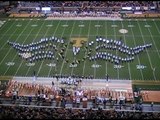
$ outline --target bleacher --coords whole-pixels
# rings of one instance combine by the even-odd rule
[[[160,17],[160,13],[144,13],[142,14],[126,14],[126,17],[124,18],[159,18]]]
[[[39,14],[35,13],[12,13],[14,14],[10,14],[9,17],[13,17],[26,18],[39,17],[43,17],[45,15],[40,13]]]
[[[105,1],[107,2],[101,1],[92,1],[94,2],[88,1],[76,1],[78,2],[72,1],[58,1],[60,2],[52,1],[44,1],[34,2],[28,1],[30,2],[21,1],[23,2],[19,2],[17,6],[17,13],[13,13],[13,12],[8,16],[11,17],[44,17],[45,12],[41,9],[44,7],[50,7],[51,11],[50,9],[49,13],[46,13],[47,16],[61,17],[65,17],[72,16],[70,17],[85,16],[102,17],[102,16],[107,17],[111,16],[112,15],[116,12],[121,12],[122,10],[125,14],[126,14],[125,18],[148,18],[146,17],[152,18],[156,18],[160,17],[160,13],[158,12],[159,8],[159,5],[154,1],[150,1],[148,2],[144,1],[138,2],[140,1],[133,1],[135,2],[130,1],[126,2],[126,1],[121,2],[117,1],[118,2],[110,1]],[[141,14],[134,14],[135,11],[144,12]],[[37,12],[37,14],[32,14],[32,12]],[[132,13],[126,13],[129,12],[129,11]],[[127,11],[128,12],[125,12],[124,11]]]

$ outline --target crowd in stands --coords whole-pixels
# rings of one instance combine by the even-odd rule
[[[91,109],[93,108],[88,109],[84,109],[60,108],[47,108],[31,107],[13,106],[2,106],[1,104],[0,109],[0,119],[156,119],[160,118],[160,113],[154,112],[142,112],[124,111],[108,110],[104,110],[100,108],[97,110]]]
[[[41,1],[37,2],[33,1],[26,1],[28,2],[21,1],[20,3],[19,1],[19,6],[22,7],[32,7],[30,6],[35,7],[84,7],[91,8],[98,7],[96,8],[101,7],[105,7],[103,8],[108,7],[133,7],[140,6],[138,7],[144,6],[148,7],[152,6],[156,6],[156,1],[57,1],[59,2],[55,1]]]
[[[48,87],[42,85],[40,86],[36,84],[27,83],[23,83],[15,81],[10,81],[8,84],[9,86],[7,90],[6,89],[6,94],[10,95],[7,91],[11,90],[12,92],[10,97],[6,97],[12,99],[10,104],[0,105],[0,119],[14,118],[25,119],[23,118],[32,119],[36,118],[39,119],[63,119],[71,119],[75,118],[80,119],[103,119],[130,118],[141,119],[158,118],[160,117],[160,113],[158,112],[142,112],[143,108],[144,107],[140,104],[131,104],[131,106],[129,110],[125,110],[126,101],[119,99],[115,101],[110,98],[111,99],[104,99],[104,97],[99,97],[97,93],[97,97],[91,99],[86,95],[91,93],[93,92],[89,91],[78,90],[73,93],[74,97],[73,96],[73,101],[70,101],[71,95],[72,94],[63,88],[59,89],[53,91],[53,88],[52,90]],[[84,98],[90,100],[91,100],[92,105],[89,107],[85,106],[83,102]],[[68,104],[72,104],[72,108],[65,106]],[[31,94],[31,91],[37,92],[36,95]],[[3,101],[2,102],[0,98],[0,102],[3,103],[7,102],[8,99]],[[106,106],[110,106],[111,110],[106,109]],[[25,94],[28,93],[31,95],[24,96],[21,94]],[[100,94],[103,94],[105,91],[102,90]],[[52,88],[56,85],[52,83]],[[53,106],[53,101],[55,101],[55,106]],[[80,103],[84,107],[82,108],[80,107]],[[111,106],[115,104],[115,108],[111,107]],[[113,95],[112,91],[109,95]],[[99,106],[101,106],[102,104],[103,108]],[[120,108],[122,107],[123,109]]]
[[[10,81],[7,86],[3,96],[5,96],[9,98],[12,98],[13,102],[14,103],[21,100],[21,98],[28,96],[29,101],[33,99],[34,99],[37,105],[39,105],[41,101],[42,102],[46,102],[50,105],[51,105],[53,100],[57,101],[56,102],[56,106],[58,107],[62,98],[65,97],[66,101],[66,103],[72,104],[74,108],[74,104],[78,104],[80,105],[83,101],[84,97],[85,99],[86,97],[87,101],[92,101],[94,105],[93,106],[101,104],[104,104],[105,101],[105,108],[106,104],[109,104],[117,105],[120,104],[125,104],[128,102],[132,102],[133,100],[133,95],[132,91],[118,91],[106,89],[102,89],[96,90],[87,88],[85,89],[80,87],[80,85],[77,85],[77,88],[73,89],[67,89],[67,87],[68,85],[64,87],[60,85],[56,84],[52,82],[52,86],[47,86],[35,83],[26,83],[14,81]],[[62,81],[57,81],[60,82]]]
[[[27,1],[20,1],[18,4],[18,13],[20,13],[26,11],[26,13],[36,13],[37,11],[37,15],[39,13],[45,14],[43,13],[46,12],[46,17],[80,17],[78,16],[82,17],[86,16],[93,17],[110,17],[119,18],[121,17],[120,12],[122,9],[122,7],[132,7],[132,9],[130,9],[131,13],[135,11],[144,11],[142,12],[148,11],[152,11],[152,10],[156,12],[157,11],[159,7],[159,3],[154,1],[112,1],[57,1],[38,1],[40,2],[31,1],[25,2]],[[49,7],[52,9],[49,11],[42,11],[41,8],[43,7]]]
[[[120,96],[119,98],[113,101],[111,96],[115,97],[115,94],[118,96],[121,94],[124,96],[127,93],[120,92],[122,93],[115,93],[113,91],[97,90],[88,90],[82,91],[84,90],[78,89],[76,90],[72,93],[68,91],[63,88],[59,89],[51,89],[55,87],[55,85],[52,81],[52,87],[47,87],[43,85],[34,84],[30,83],[26,83],[14,81],[9,81],[7,85],[6,95],[10,93],[12,99],[12,103],[7,105],[0,104],[0,119],[18,118],[22,119],[26,118],[27,119],[31,119],[35,118],[40,119],[71,119],[75,118],[80,119],[117,119],[115,118],[124,119],[130,118],[133,119],[151,119],[158,118],[160,117],[160,113],[158,112],[142,112],[144,107],[140,104],[130,104],[133,105],[130,109],[131,110],[125,110],[125,106],[123,106],[123,108],[121,111],[121,105],[126,105],[126,100],[121,100]],[[84,98],[90,100],[92,103],[91,109],[83,105],[83,101]],[[108,105],[115,105],[113,104],[118,105],[118,106],[109,110],[105,108]],[[104,99],[105,92],[109,92],[106,96],[110,96],[108,100],[107,98]],[[52,107],[52,102],[54,101],[56,102],[56,106]],[[72,104],[71,108],[66,107],[66,104]],[[19,100],[24,100],[22,104],[18,104]],[[37,92],[36,93],[35,95],[31,94],[31,91]],[[25,94],[27,93],[31,95],[24,96],[21,94]],[[82,107],[84,108],[79,108],[80,104],[84,106]],[[73,101],[69,101],[71,97]],[[153,102],[151,106],[153,110]],[[103,105],[103,109],[99,105]],[[4,102],[0,100],[1,104],[2,103]],[[72,98],[71,95],[75,95]],[[96,93],[93,95],[94,91]],[[93,96],[97,96],[93,98],[92,99]]]

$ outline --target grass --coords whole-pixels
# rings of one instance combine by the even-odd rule
[[[32,76],[35,69],[37,76],[41,76],[50,77],[56,74],[71,75],[76,75],[85,76],[92,75],[97,79],[101,78],[105,78],[106,74],[109,74],[109,78],[113,79],[138,80],[160,80],[160,73],[159,75],[160,67],[160,46],[159,42],[160,38],[160,20],[153,19],[147,20],[126,20],[120,21],[88,20],[83,21],[79,20],[61,20],[27,19],[18,19],[15,18],[11,19],[1,19],[1,21],[6,21],[0,28],[0,76]],[[130,47],[134,47],[139,45],[143,45],[148,43],[152,43],[152,47],[135,56],[134,62],[124,63],[120,64],[124,67],[118,68],[114,68],[115,64],[111,63],[111,62],[99,60],[90,62],[87,58],[84,62],[81,61],[77,67],[69,67],[74,58],[72,51],[72,44],[70,44],[70,39],[73,37],[84,37],[88,39],[81,48],[80,53],[76,57],[76,59],[82,59],[87,53],[85,47],[89,41],[96,41],[96,36],[101,36],[108,39],[119,40],[121,36],[123,42]],[[25,64],[29,63],[18,56],[17,51],[7,44],[7,40],[21,44],[28,44],[34,42],[38,42],[41,38],[48,37],[48,38],[53,36],[60,38],[65,38],[65,43],[67,46],[65,53],[66,58],[69,60],[69,63],[65,63],[63,59],[59,59],[59,61],[53,60],[44,60],[36,62],[34,66],[28,66]],[[111,51],[110,49],[106,51],[120,56],[124,56],[119,52]],[[127,29],[129,33],[123,34],[119,32],[120,29]],[[147,67],[143,69],[137,69],[137,65],[143,65]],[[93,53],[94,55],[97,42],[92,46]],[[55,63],[57,67],[51,67],[46,64]],[[93,64],[100,65],[100,67],[94,68],[92,66]],[[60,50],[62,46],[59,44],[57,44],[58,50]],[[8,66],[6,63],[12,62],[15,64]],[[54,56],[58,57],[58,52],[56,52]],[[63,25],[68,25],[68,27],[64,27]],[[84,25],[84,27],[80,27],[79,25]],[[95,25],[101,25],[99,27]]]

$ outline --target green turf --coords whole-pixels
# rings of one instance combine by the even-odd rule
[[[96,78],[104,78],[107,72],[110,78],[115,79],[120,79],[143,80],[160,80],[160,73],[159,75],[160,67],[160,46],[159,42],[160,38],[160,20],[125,20],[121,21],[87,20],[82,21],[78,20],[47,20],[39,19],[41,20],[33,19],[34,20],[26,19],[3,19],[0,21],[6,21],[0,28],[0,76],[32,76],[35,69],[37,76],[44,76],[49,77],[57,74],[74,75],[72,74],[84,76],[92,75]],[[98,60],[96,61],[91,61],[91,62],[87,59],[83,62],[81,61],[76,68],[72,68],[68,67],[74,58],[72,51],[72,44],[69,43],[71,37],[87,37],[88,41],[95,41],[97,36],[102,36],[109,39],[118,40],[121,36],[123,41],[128,47],[133,47],[147,43],[152,43],[152,47],[146,50],[138,55],[136,55],[134,61],[129,63],[123,63],[120,65],[125,66],[119,69],[114,68],[114,64],[107,61]],[[68,60],[69,58],[69,63],[65,63],[61,58],[59,61],[53,60],[44,60],[35,62],[35,66],[30,67],[26,65],[28,62],[20,58],[17,54],[16,50],[7,44],[7,40],[8,40],[22,44],[27,44],[38,41],[44,37],[50,37],[55,36],[59,38],[65,37],[65,44],[67,44],[67,48],[65,51],[65,55]],[[84,45],[81,49],[79,54],[75,58],[81,60],[85,55],[86,53],[84,46],[88,43],[84,43]],[[129,33],[123,34],[118,31],[123,28],[127,29]],[[143,65],[147,67],[144,69],[137,69],[135,65]],[[55,63],[57,67],[50,67],[45,64]],[[111,51],[107,50],[109,52],[122,56],[120,52]],[[16,63],[12,66],[7,66],[8,61]],[[101,66],[98,68],[93,68],[92,65],[97,64]],[[96,41],[92,49],[94,55],[94,49],[96,45]],[[85,27],[79,27],[82,23]],[[101,27],[95,27],[95,25],[101,25]],[[63,46],[57,45],[59,49]],[[68,25],[68,27],[63,27],[63,25]],[[145,27],[146,25],[150,25],[149,27]],[[38,25],[34,27],[32,25]],[[56,58],[58,55],[56,52]],[[53,25],[49,27],[48,25]],[[155,68],[155,71],[152,70]]]
[[[146,90],[160,90],[160,85],[133,85],[133,89]]]

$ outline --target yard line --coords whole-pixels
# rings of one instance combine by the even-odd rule
[[[63,35],[64,37],[64,32],[66,29],[66,27],[64,27],[63,31],[60,38],[62,38]],[[50,73],[52,69],[52,68],[51,66],[48,74],[48,78],[50,74]],[[59,22],[57,27],[54,33],[55,34],[59,25],[60,22]],[[68,20],[66,20],[65,24],[68,24]],[[58,51],[55,56],[55,60],[57,55],[58,55]],[[55,69],[56,71],[57,66],[56,64]],[[62,43],[58,43],[58,47],[59,45],[60,44]],[[54,64],[54,59],[53,62]]]
[[[149,28],[148,29],[148,30],[151,36],[153,42],[155,46],[157,52],[155,53],[157,53],[159,58],[160,58],[160,53],[159,55],[158,49],[155,42],[153,38],[153,36]],[[152,68],[154,77],[155,75],[155,68],[156,67]],[[145,22],[147,25],[149,24],[145,21]],[[157,29],[157,26],[156,27]],[[159,31],[158,30],[158,32],[159,32]],[[156,79],[155,78],[155,80],[156,80]]]
[[[148,30],[151,36],[152,40],[154,44],[159,58],[160,58],[160,53],[159,55],[158,49],[155,42],[153,38],[153,36],[149,28],[148,29]],[[145,21],[147,25],[149,24]],[[154,24],[156,25],[155,22]],[[157,25],[156,28],[157,30]],[[159,30],[158,31],[160,34]]]
[[[8,24],[6,20],[5,19],[6,22],[0,27],[0,31],[1,30],[4,28],[6,28],[4,27]],[[0,35],[5,36],[6,31],[5,33],[2,34],[1,32]],[[12,27],[14,23],[12,23],[12,25],[8,28],[10,29]],[[8,30],[9,29],[5,30],[8,31]],[[14,22],[16,23],[15,20]],[[0,19],[0,21],[1,21],[1,20]],[[3,21],[4,21],[4,20],[3,19]]]
[[[94,67],[94,80],[96,76],[96,67]],[[96,35],[97,37],[99,27],[97,27],[96,30]],[[96,61],[97,60],[94,60],[94,64],[97,64]],[[99,25],[99,19],[97,22],[97,25]],[[97,43],[96,41],[96,45],[97,47]]]
[[[57,64],[54,68],[55,71],[57,71]],[[58,53],[56,51],[55,57],[56,57]],[[57,26],[56,30],[55,33],[59,27]],[[62,35],[62,34],[58,34],[58,36]],[[59,46],[60,43],[59,42],[57,46]],[[56,33],[56,35],[57,35],[57,34]],[[63,34],[63,35],[64,35],[65,34]],[[53,61],[54,63],[54,60]],[[56,59],[56,61],[57,61],[57,60]],[[51,71],[50,70],[50,72],[51,72]]]
[[[105,30],[106,32],[105,33],[106,38],[108,34],[107,33],[107,22],[105,20]],[[106,76],[108,73],[108,71],[107,67],[109,66],[107,66],[108,64],[107,60],[105,63],[106,63]]]
[[[1,33],[0,32],[0,36],[3,35],[3,36],[8,36],[12,35],[12,33],[10,34],[4,34],[4,35]],[[142,35],[145,37],[150,37],[150,35]],[[12,36],[18,36],[20,34],[15,34]],[[28,36],[28,34],[24,34],[21,36]],[[139,35],[135,35],[135,37],[142,37]],[[34,36],[36,35],[31,33],[30,36]],[[64,34],[64,36],[70,36],[68,34]],[[154,37],[159,37],[159,35],[154,35]],[[118,36],[121,37],[123,35],[116,35],[118,38]],[[50,33],[49,33],[46,35],[54,35]],[[57,34],[55,35],[60,36],[62,34]],[[90,35],[88,36],[92,36],[92,37],[96,35]],[[79,34],[76,35],[75,33],[75,36],[78,36]],[[106,35],[109,36],[114,36],[112,35]],[[126,34],[126,36],[127,36],[127,35]]]
[[[45,60],[44,59],[41,63],[41,64],[38,70],[37,75],[38,76],[42,66]],[[47,33],[49,29],[49,27],[48,27],[45,33],[44,38]],[[53,23],[54,20],[50,21]],[[57,27],[58,27],[57,25],[56,29],[57,31]]]
[[[59,20],[58,23],[58,25],[57,25],[53,35],[55,35],[56,32],[59,27],[61,20]],[[51,66],[48,74],[48,78],[51,73],[52,68]],[[59,53],[55,53],[55,57],[52,62],[53,64],[56,58],[56,54],[57,54]],[[58,47],[59,45],[61,43],[58,43]],[[56,71],[56,67],[55,65],[55,69]],[[57,34],[56,33],[56,35],[57,35]]]
[[[154,25],[155,23],[156,28],[160,35],[160,30],[159,30],[156,22],[154,20]],[[155,34],[154,37],[156,36]],[[159,38],[159,35],[158,36]]]
[[[114,26],[114,31],[115,41],[117,39],[116,34],[115,28]],[[117,72],[118,78],[119,80],[119,69],[117,67]],[[112,21],[115,26],[115,21],[114,20]],[[117,54],[117,49],[116,51],[116,56]]]
[[[85,59],[83,68],[83,72],[82,75],[84,76],[85,67],[86,61],[86,59]],[[90,19],[89,26],[88,35],[87,35],[89,39],[90,27],[91,21]],[[86,49],[85,56],[87,55],[87,51]],[[88,46],[88,41],[90,40],[87,40],[87,48]]]
[[[42,28],[42,27],[45,22],[43,20],[43,24],[41,25],[39,30],[38,31],[38,32],[33,40],[33,44],[35,41],[35,40],[37,37]],[[30,65],[25,75],[26,77],[27,75],[30,70],[31,66]],[[38,21],[37,20],[37,22],[38,22]],[[29,35],[30,35],[30,34],[29,33]]]
[[[11,47],[8,52],[7,52],[5,56],[0,63],[0,66],[2,64],[4,60],[12,49]],[[17,29],[16,29],[12,35],[16,32]],[[6,45],[4,44],[2,47],[4,47]],[[12,36],[8,37],[11,38],[11,37]],[[15,43],[17,41],[16,39]],[[6,44],[7,44],[7,43],[6,42]],[[2,49],[2,48],[1,47],[1,49]]]
[[[22,63],[25,61],[22,60],[19,66],[14,75],[15,77],[17,74],[17,73],[22,65]],[[33,29],[32,29],[28,35],[25,39],[23,43],[21,44],[24,44],[27,39],[30,35],[30,33],[31,33]],[[35,40],[34,38],[33,43]],[[25,77],[27,75],[26,73]],[[37,24],[37,21],[36,22]],[[16,58],[16,55],[15,56]],[[30,70],[30,67],[29,68]],[[28,71],[27,70],[27,72],[28,72]]]
[[[0,39],[4,37],[5,37],[5,33],[7,33],[11,28],[11,26],[12,28],[14,24],[16,24],[15,20],[14,22],[6,31],[3,35],[1,35]],[[6,41],[0,49],[1,51],[7,43]],[[14,32],[11,34],[9,35],[11,35],[10,37],[11,39],[12,34],[13,36],[17,29],[18,28],[16,28]],[[6,24],[7,24],[7,23],[6,22]]]
[[[136,45],[136,43],[135,38],[132,27],[130,28],[133,36],[134,42],[135,47]],[[140,71],[143,81],[144,79],[144,75],[143,77],[142,69],[140,69]],[[141,64],[140,61],[139,56],[137,56],[138,58],[138,63]],[[130,20],[129,23],[131,24]]]
[[[130,81],[132,77],[131,78],[130,66],[130,65],[128,62],[128,65],[129,75],[130,79],[129,77]],[[126,45],[126,41],[125,34],[123,34],[125,43]],[[122,29],[124,29],[124,26],[121,20]]]
[[[78,35],[80,37],[82,29],[82,27],[80,27],[80,31]],[[74,68],[73,66],[72,68],[70,76],[71,75],[72,76]],[[74,56],[74,62],[76,60],[76,56]]]
[[[147,48],[146,50],[148,57],[151,68],[153,69],[153,68],[149,54]],[[138,21],[137,22],[138,26],[140,30],[140,32],[142,36],[143,41],[145,44],[145,42],[142,32],[141,28]],[[154,80],[156,80],[156,77],[153,73]]]
[[[0,34],[4,36],[12,35],[13,34]],[[150,37],[150,35],[144,35],[144,37]],[[23,36],[28,36],[28,34],[22,34],[24,35],[20,35]],[[12,36],[18,36],[20,34],[15,34]],[[135,37],[142,37],[139,35],[135,35]],[[30,34],[30,36],[35,36],[35,34]],[[64,36],[70,36],[68,34],[64,34]],[[154,37],[159,37],[159,35],[154,35]],[[116,35],[117,37],[121,37],[121,35]],[[55,35],[60,36],[62,34],[57,34]],[[75,34],[75,36],[78,36],[80,34]],[[88,35],[92,37],[96,35]],[[54,34],[49,34],[51,33],[47,34],[47,35],[51,35],[50,36]],[[114,36],[112,35],[106,35],[109,36]],[[39,35],[37,36],[41,36],[43,35]],[[18,27],[17,26],[17,28],[18,28]]]
[[[68,41],[67,48],[66,49],[64,57],[65,55],[65,59],[67,54],[67,53],[70,41],[69,39]],[[74,21],[70,35],[71,38],[71,34],[72,35],[75,24],[75,21]],[[63,60],[62,65],[60,71],[60,76],[62,73],[62,69],[64,65],[64,61],[66,60]]]
[[[30,20],[25,27],[17,38],[15,42],[16,42],[24,31],[27,27],[30,22]],[[8,71],[11,66],[8,66],[4,74],[5,75],[7,71]],[[8,52],[4,58],[8,55],[11,50],[11,47]],[[13,61],[17,55],[17,53],[12,60],[12,63]],[[24,40],[23,44],[25,42]]]

